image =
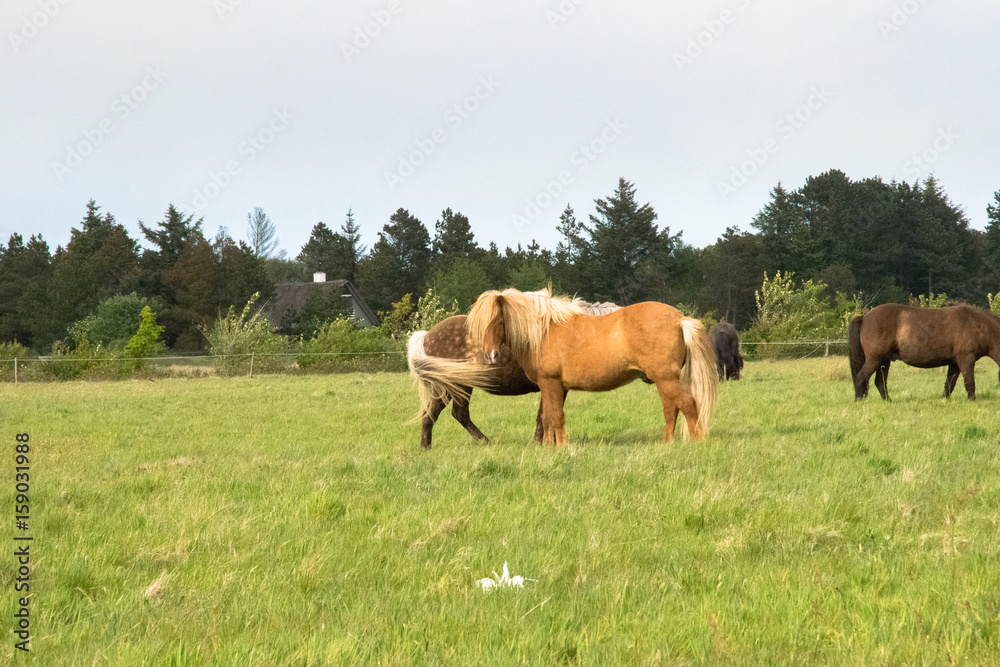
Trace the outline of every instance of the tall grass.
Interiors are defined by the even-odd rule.
[[[473,394],[472,417],[493,442],[477,445],[446,412],[436,426],[434,450],[419,451],[419,425],[408,423],[417,395],[404,374],[198,379],[0,386],[1,438],[10,443],[21,430],[32,433],[32,529],[39,558],[32,576],[33,653],[16,659],[29,664],[266,664],[271,665],[388,664],[993,664],[1000,653],[1000,469],[996,439],[999,394],[993,362],[981,363],[978,402],[940,399],[945,373],[894,366],[889,382],[894,401],[854,402],[844,359],[746,363],[743,381],[723,385],[710,438],[703,443],[661,442],[662,410],[654,389],[639,383],[605,394],[570,393],[566,408],[568,449],[531,444],[538,395],[507,398]],[[522,589],[483,593],[474,583],[504,564],[529,580]],[[11,619],[13,569],[0,565],[0,616]],[[0,506],[13,507],[13,484],[0,484]],[[0,653],[13,660],[10,639]]]

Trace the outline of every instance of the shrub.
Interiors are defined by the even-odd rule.
[[[298,364],[301,369],[311,372],[347,372],[404,371],[406,367],[405,349],[407,344],[404,338],[391,339],[379,328],[359,328],[355,320],[348,318],[338,318],[320,328],[316,335],[307,341],[302,341],[299,346]]]
[[[409,326],[409,331],[428,330],[443,320],[456,315],[460,312],[458,306],[453,301],[444,307],[440,299],[433,289],[428,289],[424,296],[419,298],[416,309]]]
[[[160,356],[165,350],[165,344],[159,338],[165,328],[156,324],[155,315],[148,305],[141,310],[139,329],[129,340],[124,349],[124,355],[129,358],[138,359]]]
[[[946,293],[935,294],[931,293],[929,296],[921,294],[915,298],[911,295],[909,298],[909,305],[917,307],[926,308],[939,309],[944,308],[947,304],[948,298]]]
[[[987,300],[989,309],[994,315],[1000,316],[1000,292],[996,296],[991,293],[987,295]]]
[[[35,355],[27,348],[15,341],[16,342],[0,343],[0,381],[14,381],[14,360],[21,362]],[[19,365],[19,374],[22,368]]]
[[[222,375],[248,374],[252,363],[255,372],[273,372],[284,369],[289,363],[279,356],[288,350],[287,340],[276,332],[266,316],[258,310],[250,314],[260,293],[255,293],[238,315],[231,305],[226,315],[217,319],[211,331],[201,330],[209,342],[210,353],[215,356],[216,369]]]
[[[753,326],[744,334],[743,339],[745,343],[787,343],[797,341],[821,341],[846,338],[848,327],[851,319],[863,311],[860,296],[848,297],[838,291],[832,302],[822,295],[827,287],[824,283],[808,280],[796,287],[793,281],[794,274],[790,272],[782,274],[779,270],[771,280],[766,275],[761,287],[755,294],[758,311],[758,316]],[[774,359],[778,356],[800,356],[825,351],[825,346],[821,349],[814,343],[799,345],[748,345],[748,357]]]
[[[134,292],[127,295],[118,295],[107,298],[100,302],[95,313],[75,322],[68,330],[77,346],[85,339],[94,344],[99,344],[105,348],[120,348],[126,345],[140,325],[143,310],[154,306],[150,299],[137,296]]]

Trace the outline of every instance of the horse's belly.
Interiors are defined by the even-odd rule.
[[[565,389],[588,391],[608,391],[616,389],[637,379],[643,375],[639,370],[614,370],[595,368],[590,368],[571,373],[563,373],[562,381]]]

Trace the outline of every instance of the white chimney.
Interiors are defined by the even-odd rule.
[[[326,282],[326,274],[323,272],[315,272],[313,275],[313,279],[314,283],[321,283]]]

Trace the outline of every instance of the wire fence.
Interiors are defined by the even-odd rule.
[[[18,357],[0,360],[0,382],[46,382],[83,379],[87,380],[150,379],[172,377],[224,376],[229,377],[269,374],[324,374],[354,372],[405,372],[407,367],[404,349],[379,351],[286,352],[209,355],[178,355],[136,358],[117,356],[98,357],[65,355]],[[848,341],[840,339],[785,341],[740,341],[740,351],[748,360],[787,360],[813,357],[846,355]]]

